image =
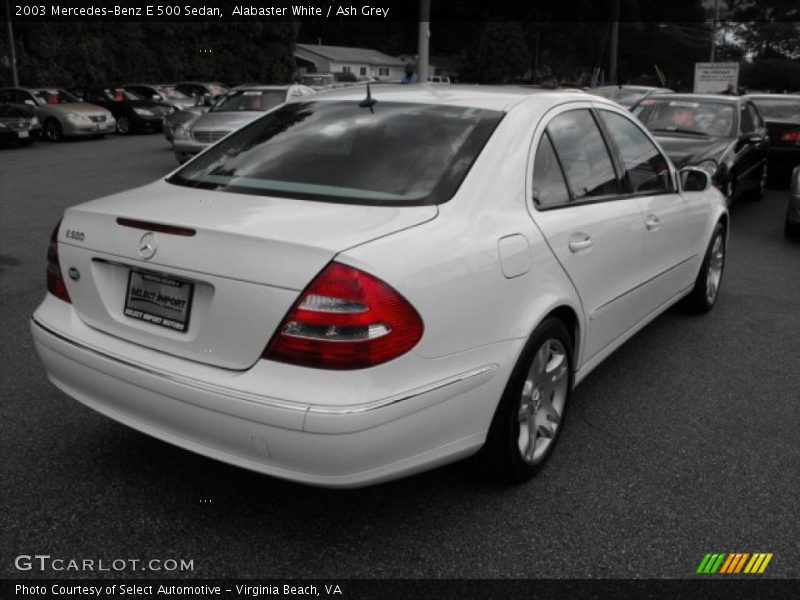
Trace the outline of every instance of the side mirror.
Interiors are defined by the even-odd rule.
[[[30,99],[27,99],[23,102],[27,105],[35,107],[36,105],[34,101]]]
[[[682,190],[686,192],[703,192],[707,190],[711,187],[711,178],[707,172],[698,168],[689,166],[681,169],[679,173]]]

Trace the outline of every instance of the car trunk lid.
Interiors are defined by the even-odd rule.
[[[159,182],[150,185],[67,209],[58,235],[61,265],[76,312],[89,325],[144,346],[202,362],[234,369],[251,367],[300,291],[341,251],[436,218],[436,206],[394,207],[351,205],[200,190]],[[163,288],[166,298],[176,286],[189,285],[169,301],[191,303],[176,321],[185,321],[185,331],[126,315],[133,287]],[[143,284],[143,278],[165,278],[165,283]],[[171,309],[160,306],[151,312],[160,314]],[[79,277],[66,277],[73,268]]]

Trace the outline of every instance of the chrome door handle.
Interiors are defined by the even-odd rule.
[[[651,215],[646,218],[645,224],[647,231],[653,231],[657,230],[660,226],[660,221],[655,215]]]
[[[585,239],[578,241],[570,241],[568,245],[571,252],[577,253],[583,250],[587,250],[593,246],[593,242],[589,236],[586,236]]]

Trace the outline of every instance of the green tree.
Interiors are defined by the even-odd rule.
[[[481,36],[476,61],[476,74],[478,81],[485,83],[502,83],[523,76],[530,66],[530,55],[528,46],[520,23],[514,22],[487,22],[484,27]]]

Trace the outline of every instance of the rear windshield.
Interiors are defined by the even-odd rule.
[[[766,99],[756,98],[752,100],[760,112],[762,117],[767,120],[783,120],[787,121],[800,122],[800,97],[795,98],[777,99]]]
[[[212,112],[222,111],[226,112],[253,111],[266,111],[277,106],[285,101],[286,97],[286,90],[238,90],[228,92],[226,95],[218,100],[211,110]]]
[[[168,179],[169,183],[223,191],[358,204],[389,205],[440,204],[453,195],[502,117],[502,112],[471,108],[411,103],[377,102],[373,107],[361,107],[357,101],[327,101],[286,104],[236,132],[200,155]]]

